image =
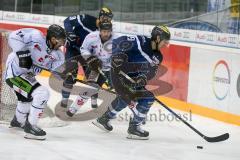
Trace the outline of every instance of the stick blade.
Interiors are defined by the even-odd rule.
[[[215,137],[208,137],[204,136],[203,138],[207,141],[212,143],[217,142],[219,142],[227,140],[229,137],[229,133],[226,133],[219,136]]]

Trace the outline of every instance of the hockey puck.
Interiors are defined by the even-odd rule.
[[[197,146],[197,149],[203,149],[203,146]]]

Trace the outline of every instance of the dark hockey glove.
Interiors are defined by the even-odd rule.
[[[159,54],[155,54],[152,58],[152,63],[149,64],[148,68],[149,70],[146,76],[148,80],[150,80],[156,76],[159,66],[160,66],[163,59],[163,57],[161,53],[157,53]]]
[[[163,59],[163,57],[161,53],[159,53],[152,56],[152,66],[158,66],[162,63]]]
[[[77,39],[77,35],[76,34],[72,32],[68,32],[67,35],[67,43],[70,45],[74,43]]]
[[[29,50],[25,50],[27,51],[20,51],[16,52],[17,55],[19,59],[19,65],[21,68],[25,68],[29,69],[31,68],[33,63],[32,64],[31,54]]]
[[[147,77],[143,74],[141,75],[137,76],[139,77],[134,78],[134,79],[136,83],[135,82],[135,87],[144,87],[147,83]]]
[[[147,77],[144,75],[139,75],[138,77],[132,78],[134,81],[134,82],[131,81],[125,77],[121,76],[119,76],[120,81],[124,87],[128,89],[130,92],[134,92],[138,89],[136,88],[143,87],[147,84]]]
[[[154,65],[156,66],[151,66],[150,64],[149,69],[149,70],[146,75],[147,79],[149,80],[153,79],[156,75],[158,71],[158,67],[160,66]]]
[[[73,86],[76,82],[76,75],[73,75],[73,74],[69,72],[69,73],[66,74],[65,79],[63,85],[67,88],[72,88]]]
[[[115,72],[118,73],[121,69],[121,67],[125,64],[123,63],[127,63],[128,61],[128,56],[124,53],[119,53],[112,56],[112,58],[111,65]]]
[[[92,56],[88,58],[86,62],[90,70],[92,70],[98,72],[98,70],[102,68],[102,63],[100,59],[99,60],[96,56]]]

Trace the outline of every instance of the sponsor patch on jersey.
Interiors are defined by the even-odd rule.
[[[41,49],[39,45],[37,43],[36,45],[35,43],[34,48],[40,51],[41,53]]]
[[[38,59],[38,62],[42,63],[44,59],[41,57]]]
[[[56,59],[51,55],[45,55],[45,59],[49,59],[54,60]]]

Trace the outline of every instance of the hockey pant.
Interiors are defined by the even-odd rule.
[[[110,72],[111,71],[104,71],[104,76],[98,73],[97,72],[98,76],[95,83],[94,81],[93,84],[94,85],[96,86],[96,90],[92,90],[88,92],[84,92],[83,94],[81,93],[76,99],[72,105],[71,104],[70,110],[74,110],[76,112],[83,104],[87,102],[87,100],[91,97],[92,102],[91,100],[92,106],[95,103],[97,103],[98,93],[97,94],[98,90],[97,87],[98,89],[98,87],[103,85],[106,81],[106,77],[107,78],[110,85],[111,85]],[[86,73],[87,78],[89,78],[90,74],[91,71],[87,70]]]
[[[148,112],[154,101],[154,96],[151,92],[147,91],[144,94],[144,96],[138,97],[136,101],[132,101],[134,102],[130,105],[119,96],[114,100],[108,108],[107,113],[106,111],[107,116],[111,119],[115,118],[117,113],[128,106],[130,106],[129,107],[133,113],[133,118],[131,123],[134,125],[140,125],[145,119]]]
[[[26,73],[28,74],[23,74],[19,76],[12,78],[7,79],[6,82],[14,91],[17,97],[18,102],[17,103],[16,112],[15,114],[18,121],[22,124],[24,124],[27,118],[31,125],[37,125],[39,119],[43,113],[43,111],[49,98],[49,92],[47,88],[42,86],[36,81],[35,76],[31,73]]]

